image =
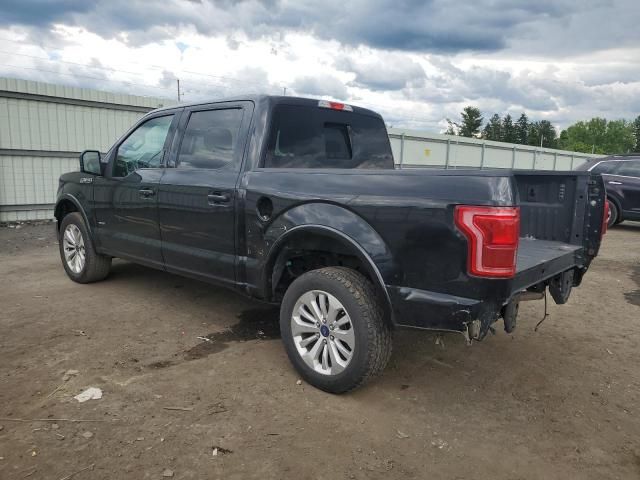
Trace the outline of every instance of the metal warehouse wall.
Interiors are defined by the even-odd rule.
[[[404,130],[392,128],[388,130],[396,165],[402,168],[432,167],[437,168],[503,168],[557,170],[571,170],[589,158],[602,156],[574,152],[461,137]]]
[[[78,154],[85,149],[97,149],[105,152],[119,136],[147,111],[165,105],[174,104],[172,100],[120,94],[0,77],[0,222],[52,218],[58,179],[62,173],[78,169]],[[479,168],[571,169],[593,155],[420,132],[390,129],[389,134],[396,163],[402,168],[418,167]]]
[[[0,221],[10,221],[52,218],[58,178],[62,173],[78,169],[78,154],[85,149],[99,149],[105,152],[119,136],[146,112],[158,107],[174,103],[170,100],[104,92],[100,91],[6,78],[0,78]]]

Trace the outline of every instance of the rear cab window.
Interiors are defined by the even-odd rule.
[[[278,105],[274,108],[263,168],[331,168],[354,169],[394,169],[394,163],[386,128],[381,118],[363,113],[309,106],[287,105]]]

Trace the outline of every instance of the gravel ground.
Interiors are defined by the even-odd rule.
[[[517,331],[510,336],[503,332],[467,348],[461,336],[449,334],[438,345],[434,334],[406,331],[396,332],[394,355],[383,376],[362,389],[344,396],[331,396],[298,381],[278,339],[277,310],[212,286],[117,260],[107,281],[82,286],[69,281],[61,267],[52,224],[0,229],[0,478],[5,479],[159,479],[225,478],[372,479],[408,478],[467,479],[640,478],[640,224],[624,224],[609,231],[600,255],[566,306],[549,305],[550,316],[536,333],[532,329],[544,313],[541,301],[522,305]],[[103,398],[79,404],[73,397],[88,387],[102,388]]]

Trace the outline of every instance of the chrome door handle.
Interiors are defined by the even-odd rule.
[[[151,197],[155,195],[155,191],[152,189],[148,188],[144,188],[139,190],[139,194],[143,197],[146,198]]]
[[[613,185],[620,185],[624,184],[622,182],[614,181],[609,181],[606,183]]]
[[[208,197],[208,203],[211,205],[216,205],[225,203],[229,203],[230,197],[228,194],[218,193],[214,193],[212,194],[208,194],[207,199]]]

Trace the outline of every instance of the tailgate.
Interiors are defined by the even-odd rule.
[[[523,289],[570,269],[578,267],[578,282],[593,257],[597,255],[601,239],[605,199],[604,186],[601,176],[587,172],[562,172],[529,171],[513,173],[521,211],[520,234],[521,238],[517,258],[517,272],[512,286],[518,290]]]

